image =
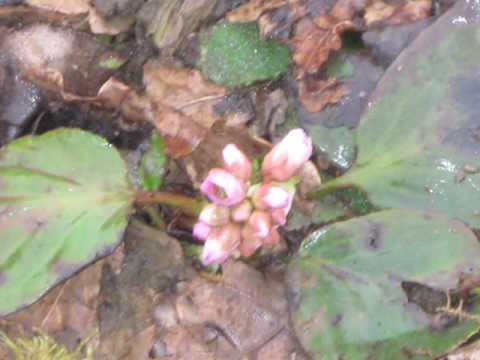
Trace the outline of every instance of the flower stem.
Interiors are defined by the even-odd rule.
[[[165,191],[151,192],[146,192],[141,191],[137,192],[135,202],[138,204],[142,205],[159,204],[181,209],[184,213],[193,216],[198,216],[204,205],[203,201],[194,198],[179,194]]]
[[[312,192],[308,193],[306,197],[309,199],[313,199],[318,200],[323,198],[324,197],[341,189],[344,189],[352,186],[348,181],[344,181],[343,177],[339,177],[331,180],[322,185],[319,190]]]

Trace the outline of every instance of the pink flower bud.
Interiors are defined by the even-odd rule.
[[[221,227],[212,229],[205,243],[202,254],[202,263],[206,266],[213,264],[220,264],[224,262],[239,245],[241,240],[241,227],[237,224],[229,223],[229,224]]]
[[[203,222],[199,221],[194,225],[193,232],[193,236],[202,241],[205,241],[210,233],[212,229],[209,225]]]
[[[274,208],[281,208],[287,206],[290,198],[289,194],[283,187],[270,184],[263,184],[258,187],[253,196],[253,201],[256,207],[261,209]]]
[[[230,218],[230,210],[226,207],[214,204],[209,204],[204,207],[199,216],[199,221],[207,224],[211,226],[216,226],[225,225],[229,222]]]
[[[263,245],[268,247],[272,247],[276,245],[280,242],[280,236],[276,228],[272,228],[270,233],[263,241]]]
[[[234,222],[243,222],[247,221],[250,216],[252,212],[252,204],[247,200],[246,200],[232,208],[231,216]]]
[[[240,203],[245,198],[246,192],[246,184],[235,177],[228,171],[216,168],[210,170],[207,177],[200,186],[201,191],[213,202],[216,204],[226,206],[231,206]]]
[[[251,162],[247,157],[236,145],[232,144],[228,144],[223,150],[222,155],[223,155],[224,165],[225,169],[240,179],[247,181],[250,178],[252,169]]]
[[[291,178],[311,156],[313,150],[312,141],[302,129],[294,129],[289,132],[281,141],[274,146],[270,152],[266,155],[262,165],[262,174],[264,178],[268,180],[285,181]]]
[[[251,234],[255,237],[261,238],[265,238],[270,233],[272,225],[272,220],[270,214],[264,211],[255,210],[251,215],[248,221],[247,225],[251,230]]]
[[[284,189],[288,192],[289,196],[287,203],[282,207],[274,209],[271,212],[272,219],[274,224],[281,225],[285,225],[287,221],[288,215],[292,207],[295,194],[295,190],[294,186],[292,186]]]
[[[262,239],[254,235],[253,229],[247,224],[243,227],[242,232],[242,241],[239,247],[240,252],[244,257],[248,257],[252,255],[256,250],[262,246]]]

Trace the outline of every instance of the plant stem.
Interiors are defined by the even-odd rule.
[[[177,208],[181,209],[185,213],[192,216],[198,216],[200,212],[204,205],[203,201],[190,197],[183,195],[165,191],[151,192],[146,192],[140,191],[137,192],[135,202],[141,205],[159,204]]]
[[[342,177],[338,177],[327,182],[320,187],[320,189],[314,192],[308,193],[306,197],[309,199],[314,199],[318,200],[332,193],[341,189],[347,188],[351,186],[351,184]]]

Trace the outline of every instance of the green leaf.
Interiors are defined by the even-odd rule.
[[[96,135],[76,129],[59,129],[40,136],[29,136],[16,140],[0,150],[0,315],[5,315],[34,302],[52,287],[98,258],[111,253],[121,240],[127,221],[134,195],[128,182],[126,166],[116,149]]]
[[[479,267],[480,247],[473,233],[462,223],[434,213],[402,210],[387,210],[332,225],[315,232],[303,242],[299,255],[290,263],[287,278],[293,301],[292,320],[299,339],[315,359],[381,360],[400,359],[431,359],[442,353],[469,335],[479,326],[472,321],[442,321],[435,309],[446,304],[446,291],[455,289],[461,276],[478,275]],[[423,300],[408,296],[402,287],[421,287],[430,296]],[[422,353],[431,356],[409,356]]]
[[[258,81],[275,79],[287,72],[291,59],[291,55],[288,46],[271,40],[265,41],[261,39],[257,23],[227,23],[216,26],[211,33],[206,37],[202,43],[200,67],[205,75],[211,80],[216,83],[232,87],[252,84]]]
[[[331,163],[340,168],[346,170],[352,165],[355,155],[355,145],[352,130],[345,127],[332,128],[328,128],[318,124],[311,128],[309,134],[312,138],[312,140],[315,145],[327,158]]]
[[[165,168],[167,160],[167,157],[165,153],[165,142],[158,132],[154,131],[151,137],[149,149],[144,154],[140,163],[139,172],[140,178],[146,191],[156,191],[162,186],[166,170]]]
[[[348,174],[324,186],[329,187],[354,184],[366,190],[373,204],[383,208],[404,208],[431,209],[444,212],[475,227],[480,226],[480,175],[476,169],[480,169],[480,143],[478,133],[480,126],[480,113],[478,105],[478,95],[480,91],[480,11],[462,1],[416,39],[392,65],[380,82],[373,96],[369,110],[363,117],[357,132],[358,156],[356,165]],[[459,24],[457,19],[467,19],[465,24]]]

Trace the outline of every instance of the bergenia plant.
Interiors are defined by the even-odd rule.
[[[202,209],[192,233],[198,239],[205,242],[202,254],[203,265],[220,264],[236,252],[246,257],[250,256],[262,246],[270,247],[275,245],[281,240],[277,229],[285,224],[293,202],[297,180],[296,176],[312,154],[312,142],[302,129],[293,129],[264,157],[261,169],[261,182],[252,183],[252,162],[235,144],[228,144],[223,150],[224,168],[215,168],[210,170],[200,189],[210,202]]]

